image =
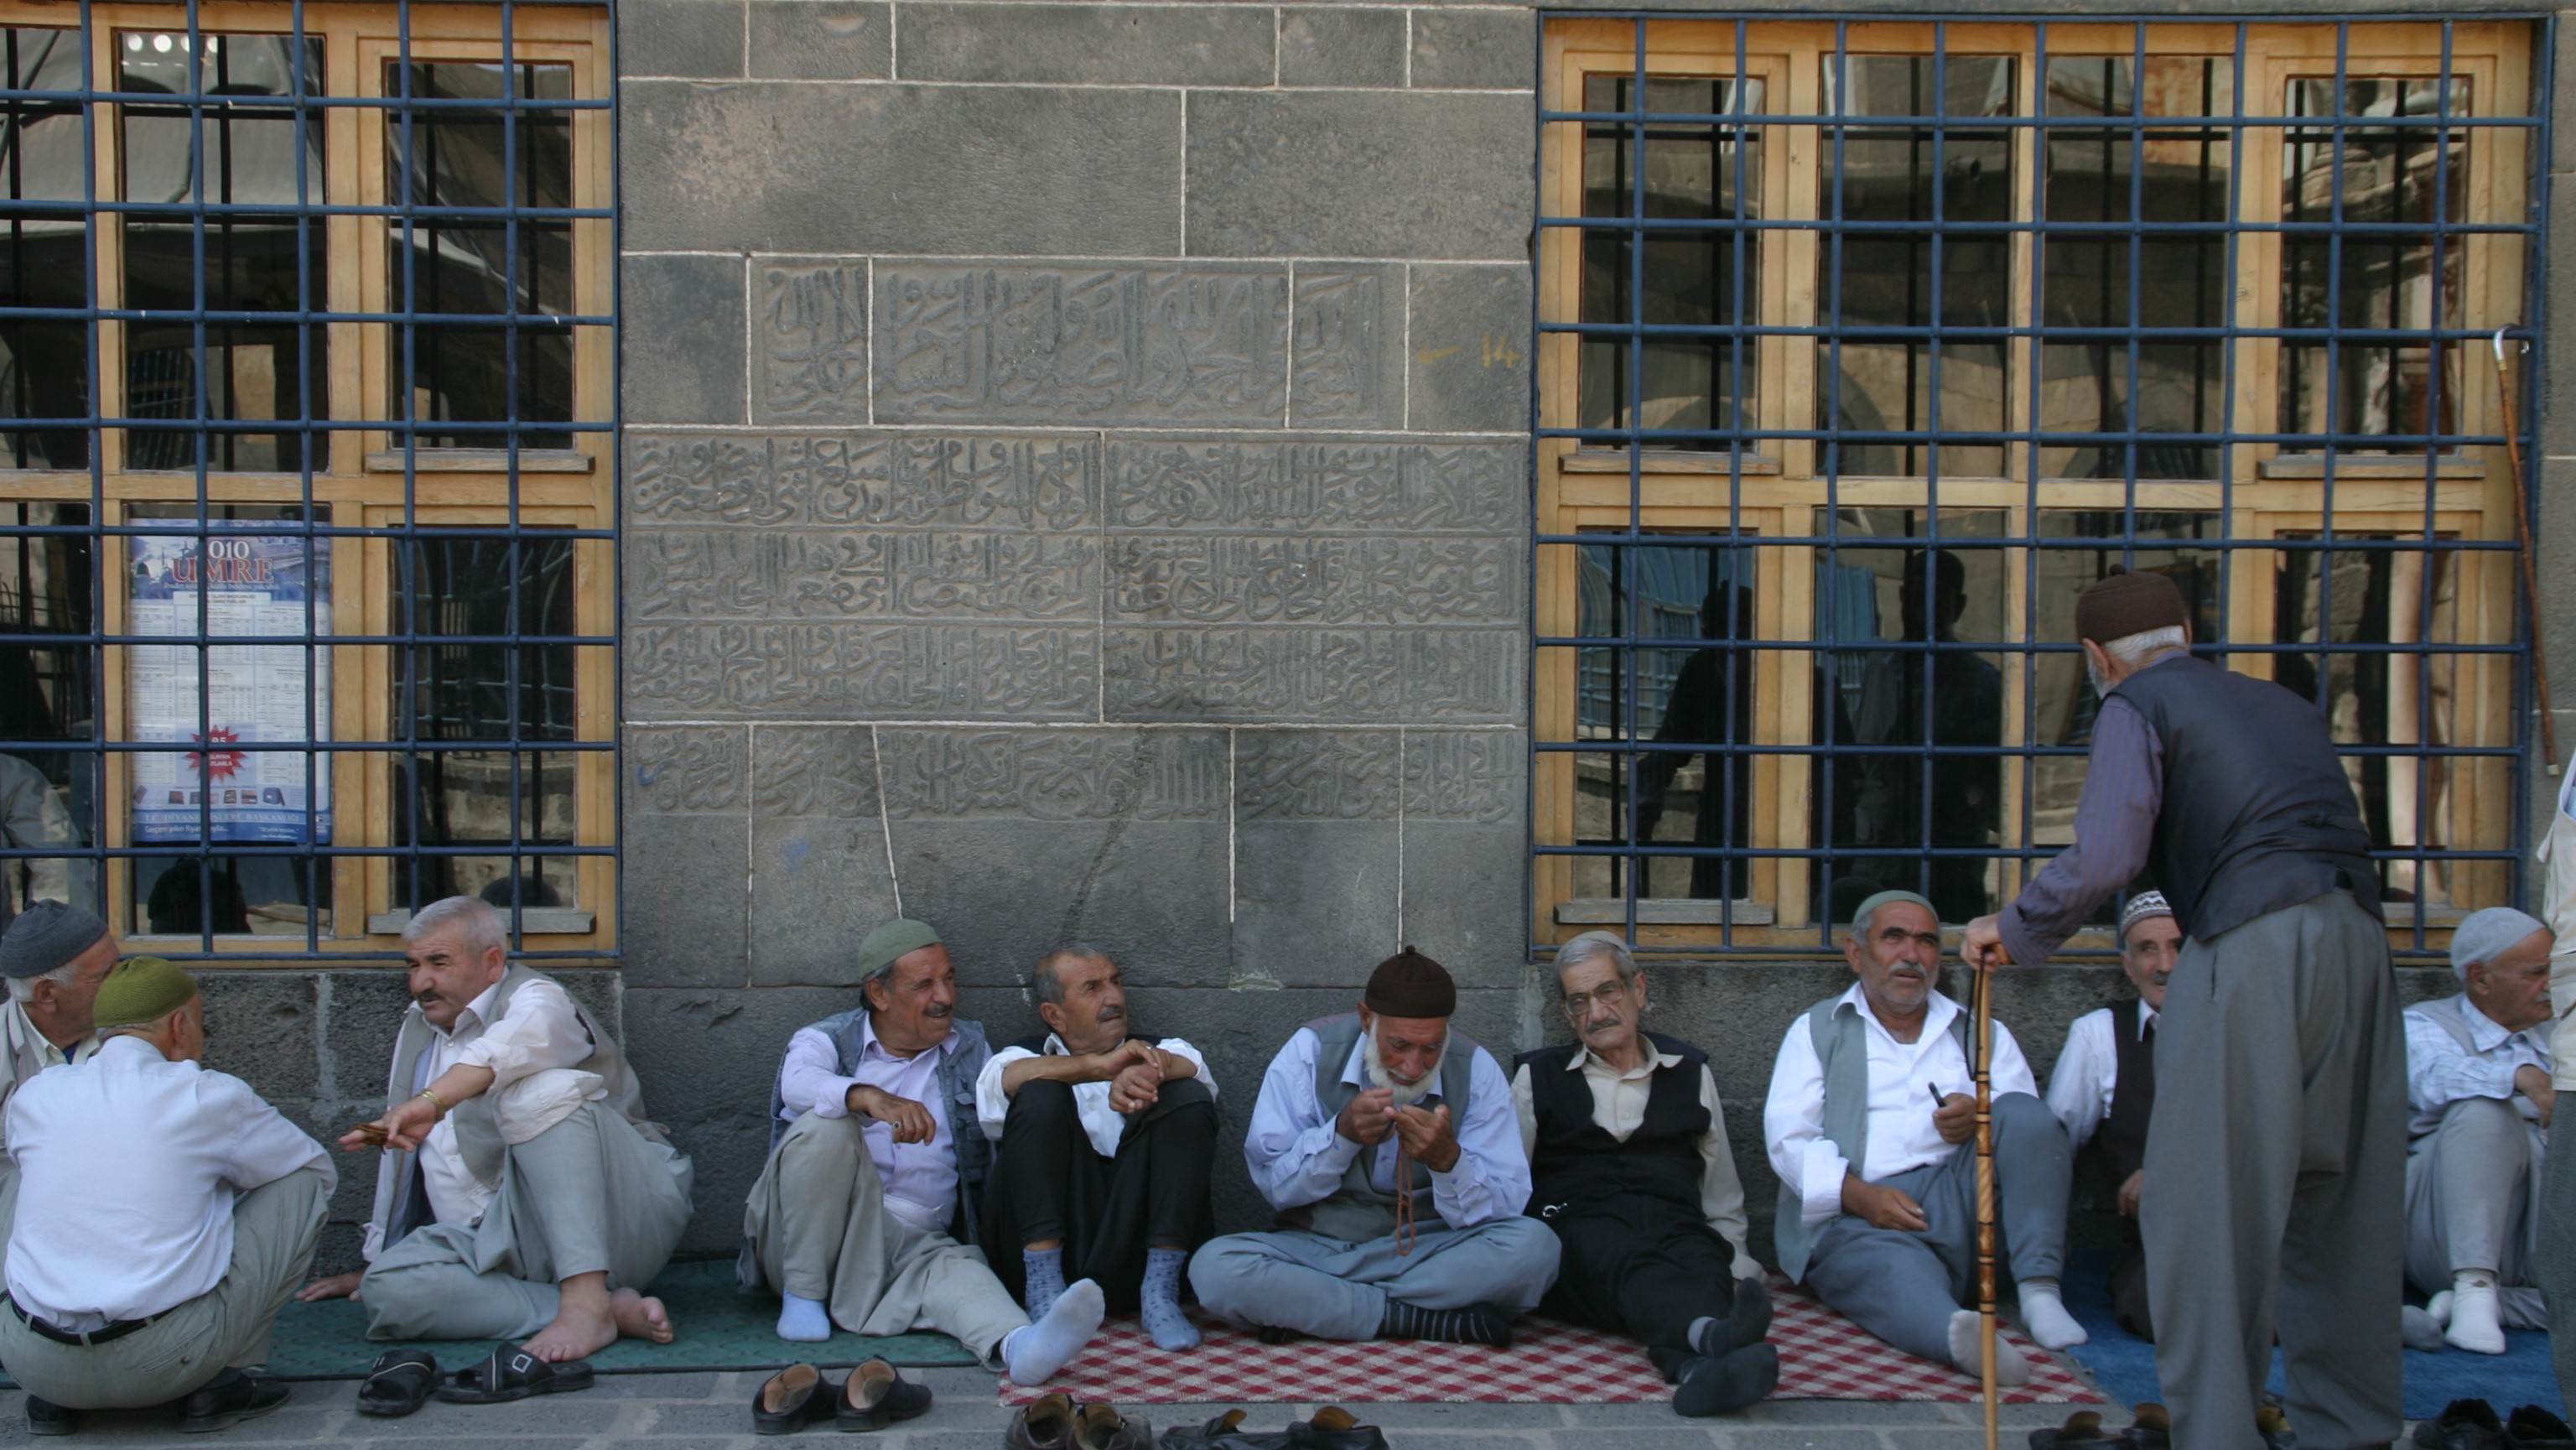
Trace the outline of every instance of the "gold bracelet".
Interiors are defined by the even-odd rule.
[[[416,1096],[430,1101],[435,1109],[442,1115],[447,1111],[449,1105],[432,1090],[424,1087]]]

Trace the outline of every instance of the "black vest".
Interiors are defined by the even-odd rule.
[[[1579,1048],[1571,1043],[1522,1054],[1517,1061],[1529,1071],[1537,1131],[1532,1159],[1533,1187],[1529,1211],[1542,1215],[1553,1206],[1641,1195],[1671,1201],[1699,1213],[1702,1164],[1698,1144],[1713,1124],[1699,1094],[1707,1055],[1688,1044],[1650,1032],[1641,1034],[1658,1053],[1679,1055],[1681,1062],[1659,1067],[1650,1075],[1647,1108],[1638,1129],[1623,1144],[1594,1121],[1594,1100],[1586,1074],[1568,1068]]]
[[[2115,1003],[2110,1009],[2115,1051],[2115,1084],[2109,1112],[2098,1136],[2117,1185],[2142,1168],[2155,1091],[2153,1043],[2140,1041],[2139,1022],[2142,1004],[2137,998]]]
[[[2162,749],[2162,808],[2155,826],[2150,867],[2185,936],[2204,943],[2253,918],[2345,888],[2375,917],[2381,910],[2369,834],[2321,713],[2309,702],[2280,686],[2181,655],[2130,676],[2112,692],[2138,708],[2155,730]]]

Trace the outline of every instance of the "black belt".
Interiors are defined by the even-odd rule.
[[[2,1295],[12,1312],[34,1332],[47,1340],[73,1346],[95,1346],[111,1342],[143,1329],[162,1316],[157,1315],[144,1319],[116,1321],[88,1333],[67,1331],[40,1317],[32,1315],[11,1296]]]

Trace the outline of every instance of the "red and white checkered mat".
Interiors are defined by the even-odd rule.
[[[1518,1321],[1511,1350],[1411,1341],[1339,1343],[1303,1339],[1268,1347],[1243,1330],[1199,1320],[1206,1341],[1198,1351],[1175,1354],[1156,1349],[1133,1316],[1117,1316],[1067,1369],[1039,1390],[1000,1381],[1000,1402],[1022,1405],[1050,1392],[1121,1403],[1646,1402],[1670,1400],[1671,1392],[1638,1342],[1537,1316]],[[1779,1398],[1975,1401],[1981,1395],[1978,1381],[1955,1368],[1904,1355],[1775,1275],[1773,1340],[1782,1358]],[[2006,1403],[2102,1403],[2104,1399],[2068,1366],[2008,1328],[2003,1331],[2033,1362],[2031,1383],[2003,1392]]]

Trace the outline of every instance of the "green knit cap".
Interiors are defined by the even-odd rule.
[[[863,941],[859,950],[858,968],[861,978],[871,976],[903,956],[926,947],[942,944],[939,934],[929,924],[917,920],[898,918],[876,928]]]
[[[152,956],[130,958],[115,967],[102,983],[94,1007],[94,1026],[101,1030],[153,1022],[186,1005],[200,993],[193,977],[168,959]]]

